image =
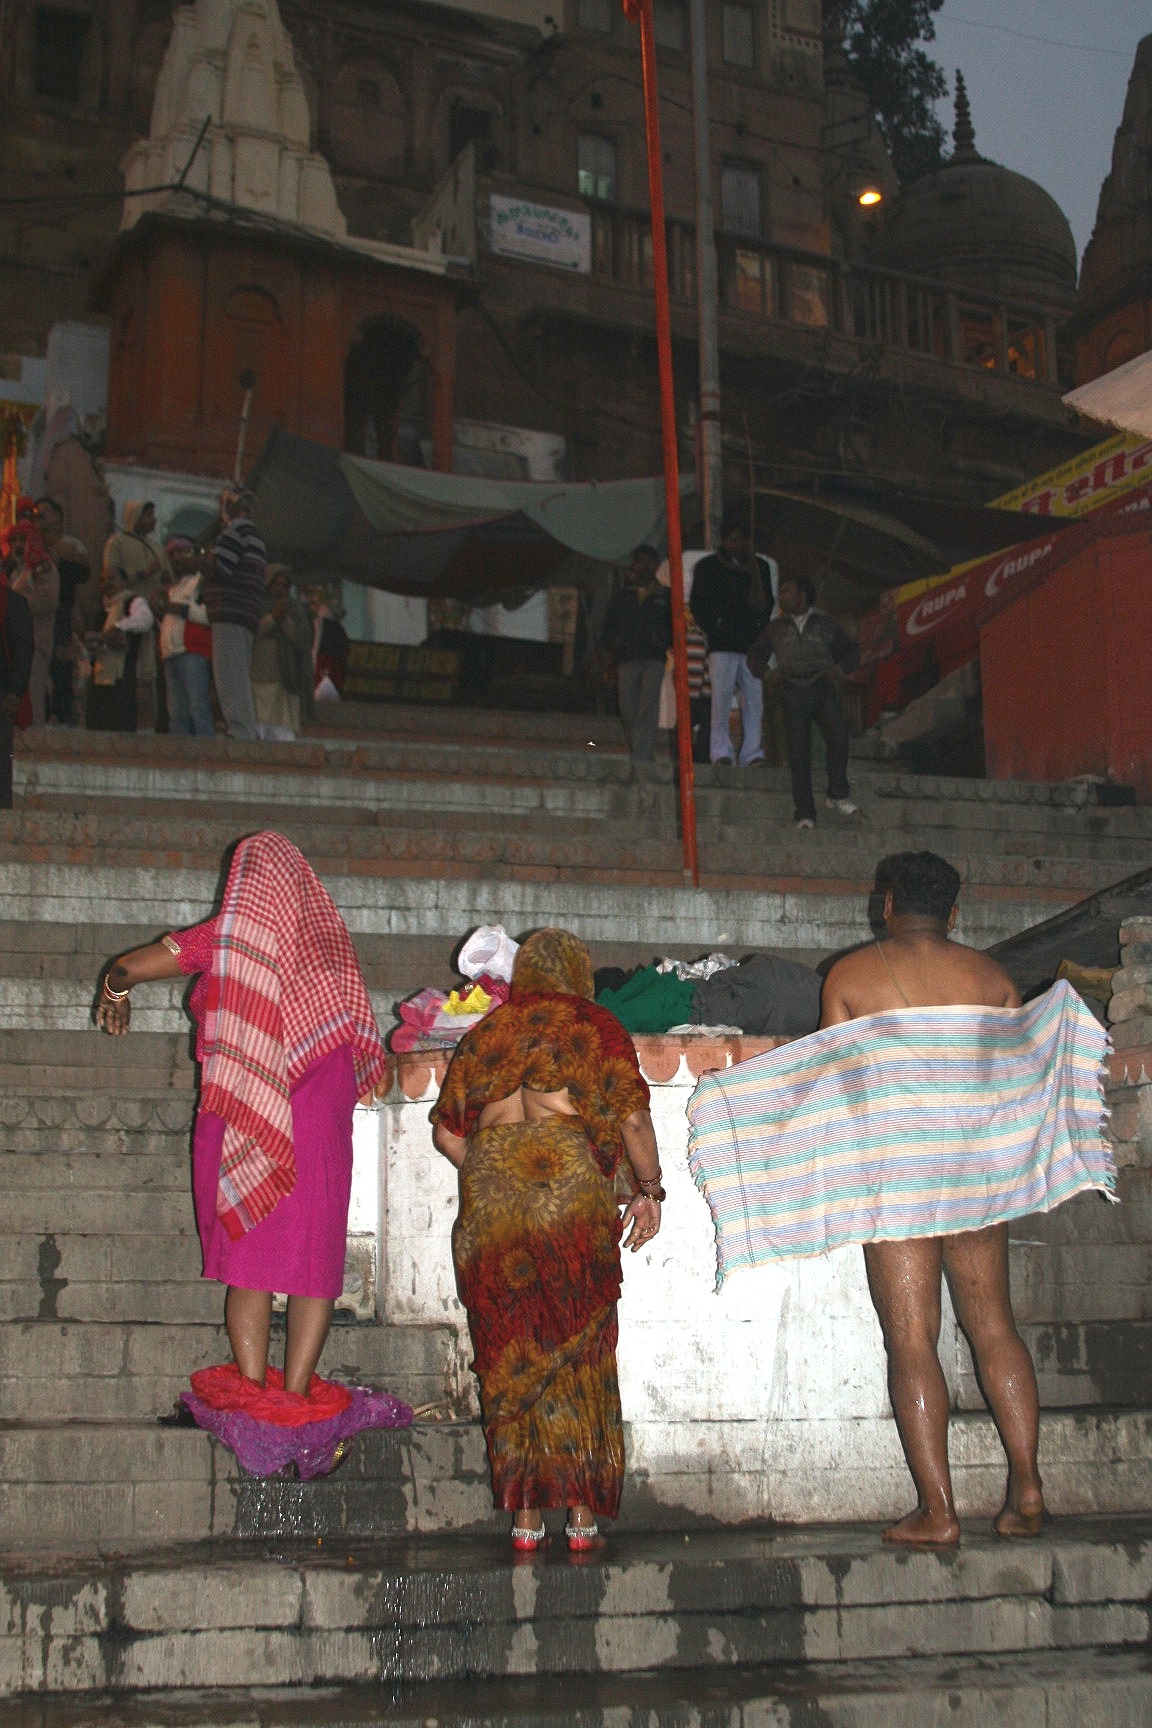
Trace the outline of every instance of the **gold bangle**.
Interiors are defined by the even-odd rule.
[[[105,978],[103,985],[103,989],[106,999],[112,1002],[117,1003],[121,1002],[128,998],[130,991],[130,986],[122,991],[117,992],[111,988]]]

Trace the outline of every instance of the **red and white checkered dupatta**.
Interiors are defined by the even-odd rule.
[[[261,1221],[296,1184],[290,1087],[313,1061],[344,1044],[352,1045],[359,1094],[371,1090],[383,1075],[387,1061],[354,949],[341,915],[300,851],[282,835],[265,831],[240,842],[234,855],[218,920],[204,1024],[201,1106],[226,1120],[216,1210],[233,1240]]]

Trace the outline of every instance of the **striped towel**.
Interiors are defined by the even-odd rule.
[[[1069,985],[1063,980],[1023,1009],[903,1008],[845,1022],[701,1079],[688,1105],[690,1166],[712,1212],[717,1238],[717,1290],[731,1271],[788,1256],[806,1256],[851,1243],[949,1234],[1051,1209],[1090,1187],[1115,1200],[1115,1165],[1104,1134],[1103,1067],[1107,1036]]]

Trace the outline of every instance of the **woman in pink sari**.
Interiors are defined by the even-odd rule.
[[[193,1192],[205,1276],[226,1283],[225,1322],[236,1368],[205,1372],[231,1376],[229,1394],[254,1416],[261,1413],[260,1389],[314,1401],[326,1386],[314,1376],[342,1287],[352,1168],[352,1118],[357,1099],[375,1090],[388,1065],[347,928],[331,899],[298,849],[280,834],[261,832],[235,847],[219,913],[205,922],[125,954],[107,967],[96,1022],[113,1036],[129,1030],[131,992],[138,983],[197,974],[190,999],[202,1072],[193,1146]],[[287,1337],[283,1378],[268,1363],[273,1291],[288,1296]]]

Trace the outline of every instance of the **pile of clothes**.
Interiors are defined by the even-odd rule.
[[[490,1010],[508,1000],[511,974],[518,945],[501,926],[481,926],[464,941],[456,963],[466,982],[464,986],[444,992],[428,986],[397,1006],[401,1024],[393,1030],[388,1041],[393,1052],[400,1054],[410,1051],[454,1048],[464,1033],[479,1022]]]
[[[597,973],[597,1001],[612,1011],[633,1034],[739,1033],[762,1036],[796,1036],[814,1031],[819,1025],[821,977],[813,968],[791,960],[756,953],[738,961],[723,954],[711,954],[701,961],[685,962],[662,959],[626,975]]]
[[[758,953],[739,961],[718,952],[693,962],[660,959],[627,973],[617,968],[596,973],[596,1001],[613,1013],[632,1034],[742,1034],[762,1036],[798,1036],[815,1030],[819,1024],[821,977],[811,966]],[[393,1052],[450,1048],[490,1010],[507,1000],[517,944],[501,926],[482,926],[464,941],[456,963],[466,983],[447,992],[427,987],[397,1006],[401,1022],[389,1039]]]

